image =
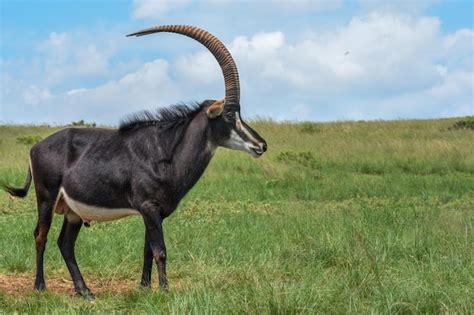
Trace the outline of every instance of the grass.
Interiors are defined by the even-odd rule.
[[[18,295],[0,290],[0,313],[62,313],[121,312],[162,313],[284,313],[470,313],[474,307],[473,229],[474,215],[474,131],[464,128],[452,128],[460,119],[443,120],[316,123],[295,124],[262,121],[251,124],[268,140],[269,152],[257,161],[243,154],[220,149],[203,177],[165,224],[170,292],[137,289],[141,270],[144,229],[141,219],[134,217],[107,223],[96,223],[81,232],[77,244],[77,256],[86,280],[127,284],[122,290],[100,290],[96,303],[88,303],[70,294],[54,291],[39,294],[32,291],[33,281]],[[0,196],[0,275],[11,278],[35,275],[35,253],[32,233],[36,219],[34,192],[24,200],[12,199],[2,192]],[[22,184],[26,174],[29,146],[17,141],[18,137],[45,137],[56,130],[48,127],[0,126],[0,179],[18,185]],[[55,242],[63,219],[55,217],[46,252],[45,265],[47,279],[70,279]]]

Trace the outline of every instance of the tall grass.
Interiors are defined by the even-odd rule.
[[[157,290],[138,290],[144,233],[142,220],[137,217],[106,223],[97,223],[81,232],[77,244],[77,256],[86,280],[127,282],[130,286],[120,293],[100,292],[97,303],[91,304],[74,297],[54,292],[39,294],[29,290],[19,298],[0,291],[0,312],[65,312],[80,313],[117,311],[159,313],[334,313],[470,313],[474,308],[473,269],[474,177],[474,131],[467,129],[452,129],[457,119],[419,121],[314,123],[290,123],[256,122],[252,124],[268,140],[269,152],[260,159],[252,159],[244,154],[220,149],[203,177],[164,225],[169,257],[170,293]],[[26,200],[16,200],[0,192],[0,274],[11,276],[28,274],[33,278],[35,261],[32,232],[37,218],[32,190]],[[28,146],[16,142],[17,137],[33,135],[46,136],[55,130],[49,128],[2,126],[0,130],[0,179],[20,186],[26,175]],[[62,218],[55,218],[46,252],[46,279],[68,279],[69,275],[55,244]]]

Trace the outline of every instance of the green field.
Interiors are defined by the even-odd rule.
[[[165,223],[165,235],[168,251],[169,293],[156,289],[156,267],[153,274],[155,289],[138,290],[141,271],[144,230],[141,218],[133,217],[107,223],[94,223],[90,229],[84,228],[78,238],[76,254],[86,280],[98,299],[92,304],[74,296],[72,282],[55,242],[63,219],[55,216],[45,256],[46,293],[37,293],[32,290],[35,267],[34,227],[36,222],[36,207],[33,189],[26,199],[15,199],[0,191],[0,313],[67,312],[80,313],[114,311],[150,313],[248,313],[252,314],[335,313],[471,313],[474,309],[474,234],[474,130],[467,128],[453,128],[459,120],[473,121],[473,116],[456,119],[321,123],[280,123],[262,121],[251,124],[268,140],[269,150],[261,159],[253,159],[244,153],[219,149],[204,176]],[[29,144],[37,135],[44,137],[58,129],[45,126],[0,126],[0,180],[20,186],[26,178]]]

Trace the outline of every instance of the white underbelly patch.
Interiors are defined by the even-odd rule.
[[[69,208],[76,214],[84,221],[110,221],[119,219],[127,216],[134,215],[141,215],[137,210],[129,208],[107,208],[96,206],[86,204],[73,199],[67,195],[67,194],[62,186],[58,195],[58,199],[63,198]]]

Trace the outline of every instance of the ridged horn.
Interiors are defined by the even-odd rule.
[[[218,38],[206,31],[197,27],[185,25],[164,25],[149,28],[133,33],[126,35],[129,36],[141,36],[159,32],[170,32],[184,35],[196,40],[206,47],[214,56],[219,64],[223,74],[225,83],[225,97],[224,102],[220,101],[213,103],[208,109],[208,117],[213,118],[219,116],[221,113],[224,105],[239,105],[240,99],[240,92],[239,77],[236,65],[230,53],[222,42]]]

